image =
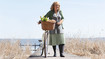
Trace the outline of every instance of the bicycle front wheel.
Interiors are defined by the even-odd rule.
[[[46,59],[47,56],[47,38],[45,34],[44,39],[44,53]]]

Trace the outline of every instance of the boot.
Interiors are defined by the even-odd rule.
[[[52,56],[56,57],[56,46],[53,46],[54,55]]]
[[[61,44],[59,45],[60,57],[66,57],[63,55],[64,49],[64,44]]]

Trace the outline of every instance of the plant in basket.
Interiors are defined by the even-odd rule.
[[[43,16],[42,18],[40,15],[41,21],[48,21],[48,18]]]

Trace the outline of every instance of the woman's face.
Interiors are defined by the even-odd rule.
[[[54,7],[55,10],[59,10],[60,5],[59,4],[55,4]]]

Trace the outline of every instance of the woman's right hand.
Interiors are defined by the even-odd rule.
[[[38,24],[41,24],[41,21],[39,21]]]

